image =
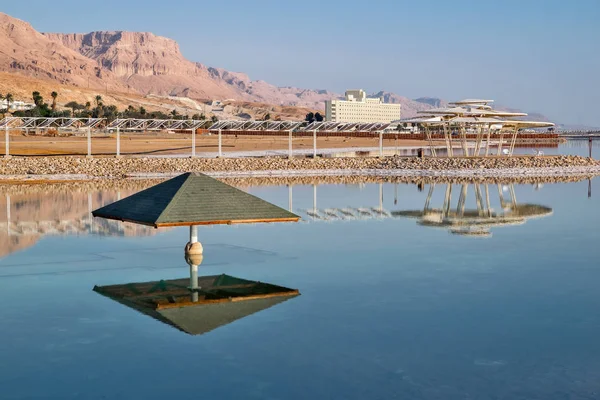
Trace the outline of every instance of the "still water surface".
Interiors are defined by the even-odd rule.
[[[299,289],[301,295],[203,334],[192,336],[92,291],[95,286],[184,278],[190,273],[182,255],[188,229],[155,230],[89,219],[87,211],[130,194],[134,189],[80,191],[56,187],[2,188],[0,208],[10,202],[10,215],[0,213],[0,324],[0,399],[163,399],[167,398],[280,399],[600,399],[600,298],[599,197],[600,179],[571,183],[535,185],[488,185],[467,185],[463,214],[475,220],[490,209],[508,218],[520,205],[539,205],[526,210],[543,210],[539,215],[476,228],[491,235],[465,236],[429,221],[404,217],[405,211],[443,208],[448,188],[388,183],[297,185],[290,190],[286,185],[249,187],[248,191],[302,216],[301,223],[210,227],[198,229],[205,252],[199,275],[227,274]],[[452,186],[451,213],[461,214],[463,185]]]

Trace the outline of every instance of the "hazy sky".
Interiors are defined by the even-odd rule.
[[[413,0],[367,1],[309,0],[290,2],[284,0],[170,1],[103,0],[99,2],[30,0],[2,2],[0,11],[29,22],[39,31],[64,32],[88,32],[94,30],[148,31],[178,40],[186,58],[209,65],[247,73],[253,79],[261,79],[277,85],[330,90],[342,92],[347,88],[363,88],[369,92],[384,90],[412,98],[428,96],[451,100],[467,97],[491,98],[503,105],[545,114],[558,122],[600,126],[600,0],[478,0]]]

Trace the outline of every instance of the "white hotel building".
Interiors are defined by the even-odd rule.
[[[359,90],[347,90],[345,94],[345,100],[326,100],[326,120],[334,122],[381,122],[388,123],[400,119],[401,109],[401,104],[395,104],[383,103],[381,98],[367,98],[365,91],[361,89]]]

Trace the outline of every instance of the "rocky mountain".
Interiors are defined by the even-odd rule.
[[[263,81],[253,81],[245,74],[206,66],[200,63],[189,61],[182,55],[178,44],[174,40],[158,36],[151,33],[123,32],[93,32],[85,34],[72,34],[50,33],[44,34],[49,40],[62,45],[96,62],[100,69],[109,71],[125,84],[143,94],[165,95],[201,99],[229,99],[267,103],[281,105],[294,105],[315,108],[321,108],[325,99],[331,98],[333,94],[326,91],[308,90],[290,87],[280,88]]]
[[[278,87],[261,80],[251,80],[247,74],[211,67],[187,60],[182,54],[176,41],[145,32],[93,32],[85,34],[75,33],[39,33],[28,23],[0,13],[0,89],[17,93],[31,93],[10,80],[5,82],[2,72],[61,84],[60,89],[61,100],[91,100],[99,91],[110,104],[134,104],[145,107],[171,110],[175,108],[185,113],[188,108],[184,103],[191,101],[195,106],[190,108],[194,112],[203,109],[191,100],[228,100],[244,104],[245,109],[250,109],[253,115],[263,115],[268,109],[265,105],[301,107],[323,111],[325,100],[342,97],[338,94],[324,90],[303,89],[292,87]],[[381,91],[371,96],[383,98],[385,102],[402,104],[402,117],[415,117],[418,111],[445,106],[446,102],[440,99],[425,97],[414,100],[389,92]],[[253,111],[249,103],[260,103],[259,110]],[[52,89],[43,94],[47,99]],[[305,110],[299,108],[297,115]],[[294,115],[287,110],[285,115]]]
[[[54,41],[36,31],[27,23],[4,14],[0,12],[0,71],[23,74],[34,77],[56,80],[61,83],[82,86],[93,85],[99,87],[104,87],[108,84],[113,90],[125,87],[110,71],[102,68],[93,60]]]

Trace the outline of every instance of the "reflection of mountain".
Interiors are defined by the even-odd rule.
[[[122,197],[132,194],[135,190],[119,192],[114,191],[89,193],[80,191],[67,191],[63,190],[53,191],[33,190],[29,192],[20,192],[0,196],[0,257],[33,245],[42,237],[47,235],[88,234],[103,236],[139,236],[152,235],[154,230],[146,227],[130,224],[124,224],[113,221],[95,220],[91,218],[90,211],[93,207],[110,203]]]
[[[452,209],[452,185],[446,185],[443,207],[433,209],[430,205],[435,188],[435,184],[431,184],[423,210],[392,211],[392,215],[417,219],[420,225],[447,229],[454,234],[466,236],[491,236],[490,228],[500,226],[524,224],[528,219],[547,216],[552,214],[552,209],[542,205],[517,203],[514,185],[510,185],[504,189],[510,193],[510,200],[506,201],[503,193],[503,189],[499,184],[497,188],[500,207],[498,211],[494,210],[491,206],[489,185],[483,185],[483,192],[479,184],[473,184],[475,195],[476,209],[466,209],[466,204],[469,184],[462,184],[456,209]]]
[[[260,282],[246,280],[222,274],[215,276],[198,277],[196,282],[190,287],[190,279],[163,280],[151,282],[95,287],[95,291],[112,299],[191,335],[199,335],[273,306],[300,294],[297,290]]]

